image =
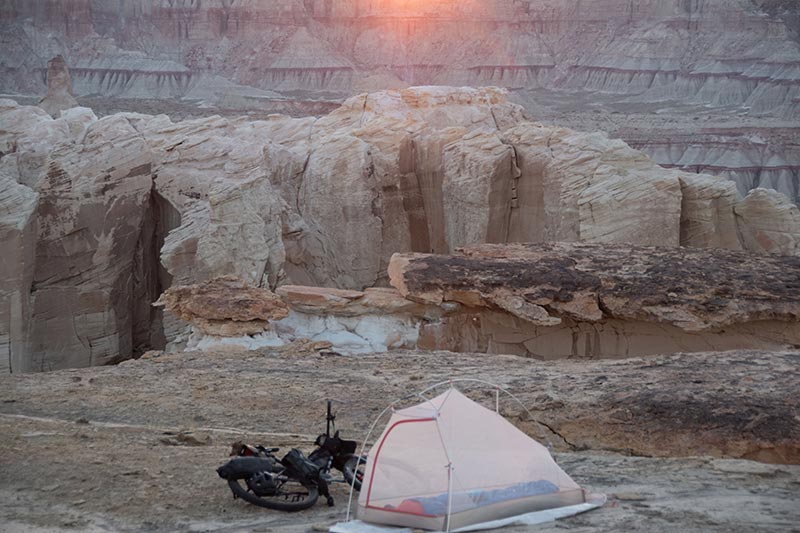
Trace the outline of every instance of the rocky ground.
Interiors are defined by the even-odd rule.
[[[312,436],[323,429],[326,398],[335,399],[343,434],[362,439],[372,418],[392,400],[447,378],[482,378],[510,388],[550,430],[530,422],[511,401],[501,402],[502,411],[533,435],[555,447],[560,465],[588,490],[610,494],[605,508],[545,527],[544,531],[646,530],[651,531],[791,531],[800,523],[800,467],[729,458],[748,455],[767,461],[796,461],[800,430],[800,385],[794,373],[800,353],[735,352],[682,355],[622,361],[567,361],[546,363],[512,356],[401,352],[353,357],[317,353],[299,344],[280,350],[228,354],[214,353],[155,354],[117,366],[0,377],[0,522],[10,531],[319,531],[345,516],[347,495],[343,484],[336,488],[337,505],[332,510],[321,504],[306,512],[292,515],[264,510],[234,500],[213,469],[224,462],[233,439],[309,449]],[[471,396],[493,403],[493,391],[471,389]]]

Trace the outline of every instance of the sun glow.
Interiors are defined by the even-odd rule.
[[[458,0],[384,0],[382,7],[387,11],[395,15],[407,15],[424,16],[422,15],[434,16],[441,13],[453,11],[461,2]]]

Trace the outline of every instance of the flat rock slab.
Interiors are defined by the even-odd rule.
[[[554,243],[535,244],[478,245],[457,250],[453,255],[395,254],[390,261],[389,272],[392,285],[408,298],[427,303],[454,301],[467,305],[498,308],[537,325],[546,326],[558,325],[563,317],[585,322],[595,322],[605,319],[633,320],[669,324],[689,332],[707,331],[747,322],[774,320],[796,323],[800,320],[800,256],[763,256],[742,252],[718,249],[666,248],[600,244]]]
[[[67,370],[38,375],[0,375],[0,413],[79,420],[185,428],[230,427],[248,431],[312,434],[323,428],[325,399],[336,399],[341,415],[338,419],[346,435],[362,436],[376,415],[393,400],[450,378],[479,378],[504,386],[521,399],[541,424],[534,423],[513,401],[503,404],[503,412],[532,435],[560,450],[601,450],[648,456],[679,456],[706,455],[753,459],[773,463],[800,463],[800,382],[795,371],[800,363],[800,352],[764,352],[752,351],[714,352],[611,361],[572,360],[544,362],[513,356],[398,351],[388,354],[356,356],[320,355],[310,346],[292,345],[278,349],[234,354],[197,352],[172,354],[124,363],[116,367]],[[493,406],[494,392],[475,392]]]
[[[114,428],[68,421],[17,419],[0,414],[0,451],[5,459],[0,468],[0,521],[8,531],[41,531],[51,533],[82,531],[98,532],[181,531],[268,532],[304,533],[324,530],[345,518],[348,492],[343,484],[332,484],[335,508],[319,503],[308,511],[290,514],[258,508],[231,497],[230,491],[214,470],[226,461],[231,441],[238,438],[287,448],[296,446],[309,451],[309,439],[250,434],[234,435],[219,431],[194,431],[206,446],[166,445],[163,428]],[[767,475],[738,468],[744,461],[703,458],[680,459],[628,457],[615,454],[599,455],[585,452],[556,454],[557,461],[576,481],[596,492],[608,493],[608,503],[600,510],[541,526],[536,531],[569,531],[587,532],[620,530],[655,531],[790,531],[800,520],[796,499],[800,466],[777,466]],[[531,528],[515,527],[502,530],[508,533],[523,533]],[[310,427],[318,420],[301,419]]]
[[[797,495],[800,467],[712,457],[632,457],[626,454],[691,455],[737,453],[737,449],[722,450],[717,443],[745,438],[764,444],[798,440],[798,383],[792,371],[800,361],[800,353],[739,352],[696,354],[609,362],[566,361],[547,363],[517,357],[411,352],[354,357],[322,356],[298,344],[287,349],[238,354],[210,353],[155,354],[123,365],[0,377],[0,522],[16,529],[56,531],[195,531],[199,530],[308,532],[344,519],[347,493],[342,485],[334,485],[335,508],[319,504],[307,512],[291,514],[263,510],[234,499],[213,470],[225,461],[233,440],[309,450],[314,435],[324,429],[325,398],[333,398],[343,436],[361,439],[373,418],[392,400],[448,378],[482,378],[511,389],[552,432],[529,423],[511,401],[501,401],[501,410],[527,431],[560,449],[588,448],[555,454],[558,461],[573,478],[591,491],[608,493],[610,502],[600,510],[543,526],[541,531],[600,531],[619,530],[676,531],[785,531],[800,523]],[[467,387],[468,395],[493,406],[494,391]],[[683,408],[689,400],[704,412]]]

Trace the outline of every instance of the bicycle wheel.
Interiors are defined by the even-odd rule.
[[[366,463],[366,458],[358,456],[354,454],[348,454],[343,464],[342,470],[345,481],[357,491],[361,490],[362,483],[364,475]]]
[[[229,487],[235,495],[252,504],[271,509],[289,512],[295,512],[310,508],[317,502],[319,495],[318,488],[312,484],[305,484],[293,479],[282,479],[273,494],[260,496],[251,491],[246,485],[242,486],[243,480],[228,480]]]

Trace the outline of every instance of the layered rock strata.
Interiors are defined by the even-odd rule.
[[[288,314],[288,309],[281,299],[268,290],[249,286],[235,276],[220,276],[212,279],[198,286],[175,286],[167,290],[154,305],[163,306],[181,319],[192,324],[203,334],[223,336],[251,335],[261,333],[268,329],[269,322],[285,318]]]
[[[500,89],[422,87],[356,96],[323,118],[293,118],[275,115],[266,120],[213,117],[174,122],[167,117],[127,113],[98,118],[88,108],[72,108],[55,120],[41,109],[0,100],[0,175],[6,176],[14,264],[1,291],[9,301],[8,316],[18,317],[0,324],[0,333],[20,360],[11,367],[27,370],[98,364],[124,358],[153,346],[188,343],[187,323],[171,315],[164,319],[149,306],[168,286],[196,284],[221,275],[234,275],[249,285],[268,289],[293,284],[360,290],[386,284],[389,259],[396,252],[449,253],[457,247],[479,243],[578,241],[603,243],[743,249],[761,253],[797,254],[798,229],[790,201],[778,193],[761,202],[759,193],[742,201],[732,183],[720,177],[661,168],[620,140],[532,122]]]
[[[703,128],[692,132],[652,131],[620,131],[616,133],[633,147],[645,153],[657,163],[667,168],[677,168],[687,172],[706,173],[724,176],[735,182],[741,194],[745,195],[754,188],[769,188],[783,193],[796,203],[800,202],[800,129],[777,127],[773,129],[739,127],[728,129]]]
[[[340,101],[359,92],[427,85],[503,86],[525,98],[532,91],[548,91],[552,105],[570,101],[572,110],[598,111],[598,100],[613,100],[624,114],[638,110],[674,116],[709,112],[724,116],[746,116],[788,119],[795,130],[800,113],[800,48],[797,25],[800,15],[798,3],[776,0],[632,1],[528,0],[410,1],[316,0],[178,1],[155,3],[149,0],[119,2],[79,0],[60,6],[44,0],[9,0],[0,7],[0,89],[11,94],[42,94],[48,59],[61,54],[73,69],[76,94],[87,97],[134,99],[182,99],[188,103],[227,109],[275,109],[291,99]],[[689,171],[724,175],[736,181],[743,195],[756,186],[774,188],[798,202],[800,183],[796,141],[771,142],[758,135],[742,135],[738,127],[732,132],[691,132],[691,138],[640,131],[624,137],[660,163]]]
[[[276,295],[229,281],[215,289],[216,280],[198,287],[169,290],[164,300],[168,309],[193,324],[195,337],[190,349],[273,346],[304,338],[331,343],[334,350],[346,353],[365,353],[401,348],[414,348],[524,355],[542,359],[625,357],[691,351],[759,348],[779,349],[800,345],[800,258],[788,256],[761,257],[741,252],[556,243],[552,244],[480,245],[459,250],[456,255],[396,254],[388,267],[393,289],[347,290],[283,285],[276,291],[290,311],[281,313],[271,325],[239,316],[241,307],[275,306]],[[210,289],[217,308],[209,308],[206,294]],[[257,324],[252,332],[247,324]]]
[[[712,347],[716,350],[763,347],[775,348],[800,345],[800,264],[797,257],[759,257],[739,252],[560,243],[541,245],[482,245],[464,249],[454,256],[395,254],[389,267],[391,283],[407,298],[434,306],[450,301],[466,306],[462,314],[447,317],[438,324],[425,325],[437,331],[425,337],[439,340],[443,349],[455,349],[446,343],[458,341],[461,350],[513,353],[544,358],[571,357],[618,357],[664,353],[676,350],[697,351]]]
[[[220,277],[198,285],[169,288],[156,304],[190,324],[192,331],[185,349],[190,351],[214,349],[255,349],[263,347],[280,346],[305,339],[344,353],[362,353],[383,352],[389,349],[412,348],[418,343],[420,327],[423,322],[436,321],[460,308],[458,304],[450,303],[437,306],[420,304],[406,299],[392,288],[370,288],[363,291],[288,285],[280,286],[276,292],[252,287],[233,277]]]
[[[623,95],[635,102],[686,102],[723,107],[741,106],[754,113],[798,114],[800,47],[797,42],[797,6],[739,0],[706,0],[702,2],[604,0],[600,1],[550,0],[539,2],[512,0],[446,0],[410,1],[320,0],[176,1],[165,4],[142,0],[119,3],[81,0],[57,7],[43,0],[5,1],[0,12],[4,37],[5,84],[15,87],[36,85],[34,74],[56,53],[62,53],[75,68],[76,84],[85,93],[156,97],[185,96],[210,76],[264,89],[350,95],[354,91],[429,84],[456,85],[496,85],[514,88],[552,87],[560,89],[585,89]]]

